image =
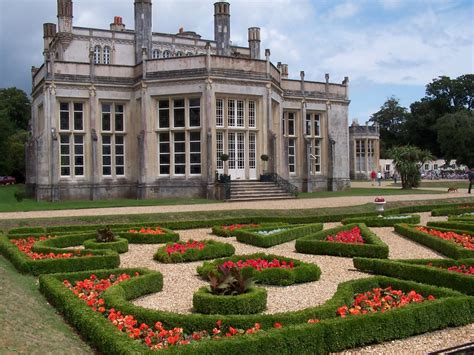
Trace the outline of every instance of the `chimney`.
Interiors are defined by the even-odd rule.
[[[151,53],[152,43],[152,4],[151,0],[135,0],[134,6],[135,30],[135,52],[136,64],[142,62],[142,48],[146,48],[147,53]]]
[[[123,31],[125,30],[125,26],[122,21],[122,17],[118,16],[115,16],[114,18],[114,22],[110,24],[110,30],[113,31]]]
[[[43,30],[44,48],[44,52],[48,51],[51,42],[55,36],[56,34],[56,24],[50,23],[44,23],[43,26]]]
[[[288,79],[288,64],[281,64],[281,78],[284,79]]]
[[[58,28],[58,33],[72,33],[73,6],[72,0],[57,0],[57,6]]]
[[[230,43],[230,4],[227,2],[216,2],[214,5],[214,39],[217,45],[217,55],[231,56]]]
[[[248,29],[248,38],[250,53],[250,57],[253,59],[260,59],[260,28],[258,27],[251,27],[249,28]]]

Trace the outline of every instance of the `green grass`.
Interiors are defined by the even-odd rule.
[[[337,197],[360,196],[369,196],[392,195],[420,194],[442,194],[447,192],[442,191],[432,190],[421,190],[417,189],[405,190],[399,190],[387,188],[352,188],[342,191],[332,191],[306,192],[298,194],[298,198],[318,198]]]
[[[11,353],[62,354],[66,353],[75,354],[94,354],[93,350],[66,324],[61,316],[46,301],[37,288],[38,280],[34,277],[19,274],[14,268],[4,257],[0,255],[0,278],[1,282],[0,303],[0,319],[2,324],[0,328],[0,353],[4,354]]]
[[[14,194],[16,190],[24,187],[21,185],[0,186],[0,212],[19,212],[47,210],[80,209],[95,208],[118,207],[143,206],[181,205],[216,203],[223,201],[210,200],[203,198],[174,198],[152,199],[143,200],[129,199],[97,200],[99,201],[84,200],[70,201],[49,202],[43,201],[39,202],[31,199],[26,199],[19,203],[15,198]]]
[[[467,180],[456,180],[452,181],[423,181],[421,182],[419,187],[426,188],[444,188],[455,187],[463,189],[467,189],[469,185],[469,181]],[[396,187],[400,187],[401,189],[401,183],[393,184],[393,182],[390,186]]]

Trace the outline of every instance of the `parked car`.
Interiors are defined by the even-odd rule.
[[[8,176],[0,176],[0,185],[7,185],[14,184],[16,183],[16,179],[14,177]]]

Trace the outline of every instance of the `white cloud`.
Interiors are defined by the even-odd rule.
[[[358,13],[360,9],[359,5],[358,5],[353,2],[346,2],[335,6],[334,8],[329,11],[328,15],[328,19],[332,20],[335,19],[343,19],[352,17]]]

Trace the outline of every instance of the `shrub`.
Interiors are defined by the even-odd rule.
[[[270,254],[258,253],[245,255],[236,255],[231,257],[218,259],[211,262],[206,262],[197,268],[197,272],[201,277],[206,278],[212,271],[217,272],[217,267],[227,261],[238,262],[239,260],[262,259],[269,261],[275,260],[284,261],[288,263],[293,262],[293,268],[289,269],[275,268],[263,269],[260,271],[250,267],[243,268],[243,272],[250,274],[256,283],[270,285],[287,286],[296,283],[301,283],[319,280],[321,273],[320,269],[316,264],[303,262],[298,260]]]
[[[116,239],[116,237],[113,231],[107,226],[106,228],[97,230],[96,241],[98,243],[105,243],[114,242]]]
[[[474,223],[468,223],[470,222],[460,220],[460,221],[455,220],[451,220],[449,221],[431,221],[427,223],[427,226],[441,228],[450,229],[454,229],[466,231],[474,232]]]
[[[161,231],[163,231],[163,234],[156,234],[142,233],[139,228],[136,233],[130,232],[134,228],[127,229],[121,232],[120,231],[120,236],[127,239],[129,243],[144,244],[158,244],[171,242],[175,242],[179,240],[179,234],[169,229],[164,228],[160,227]]]
[[[84,247],[87,249],[108,249],[113,250],[119,253],[124,253],[128,251],[128,240],[123,238],[117,238],[113,241],[107,242],[98,242],[94,239],[90,239],[83,242]]]
[[[343,225],[355,223],[363,223],[369,227],[384,227],[393,226],[399,223],[404,223],[415,224],[420,222],[420,215],[389,215],[387,216],[361,217],[347,218],[342,220],[341,222]]]
[[[296,240],[295,247],[298,252],[309,254],[316,254],[342,256],[348,257],[359,256],[364,256],[378,258],[388,258],[388,246],[384,243],[372,232],[363,224],[349,224],[344,226],[326,230]],[[344,243],[326,241],[327,236],[338,233],[342,231],[347,231],[357,226],[358,226],[365,243],[364,244]]]
[[[458,261],[447,259],[423,259],[401,260],[391,260],[373,259],[356,257],[353,261],[355,267],[359,270],[372,273],[425,283],[438,286],[447,287],[470,295],[474,295],[474,277],[472,276],[443,269],[448,267],[465,265],[470,266],[474,266],[474,259],[469,259]]]
[[[250,287],[247,292],[235,295],[219,295],[213,294],[207,287],[203,287],[193,294],[193,307],[196,312],[206,314],[217,314],[221,315],[234,314],[253,314],[258,313],[266,309],[267,301],[267,292],[264,288]]]
[[[165,246],[158,249],[154,255],[154,259],[163,263],[170,263],[187,262],[200,260],[204,260],[233,255],[236,249],[232,245],[211,240],[203,240],[201,249],[198,244],[197,247],[184,249],[187,243],[198,243],[191,240],[187,242],[169,243]],[[172,252],[173,247],[181,249],[180,251]]]
[[[322,230],[323,226],[321,223],[316,223],[302,226],[277,226],[246,230],[238,230],[234,231],[237,241],[248,244],[266,248],[300,238],[312,233]],[[273,230],[274,229],[282,229],[279,232],[267,235],[263,235],[260,233]]]
[[[26,192],[24,189],[19,189],[14,192],[14,196],[17,201],[17,202],[21,202],[27,197]]]
[[[458,205],[454,206],[450,206],[437,208],[432,210],[431,213],[432,216],[442,216],[455,215],[459,215],[468,212],[474,212],[474,203],[465,203]]]
[[[123,313],[133,315],[140,323],[153,324],[158,320],[166,327],[182,327],[187,332],[206,330],[211,333],[219,319],[223,326],[246,329],[258,322],[263,330],[255,334],[221,339],[217,341],[203,341],[162,351],[166,353],[195,354],[218,354],[241,353],[243,348],[248,354],[275,353],[328,353],[371,343],[397,339],[443,328],[468,324],[474,322],[474,298],[443,288],[380,276],[350,281],[340,284],[333,298],[323,305],[296,312],[252,315],[228,315],[178,314],[148,309],[133,305],[129,300],[151,293],[160,291],[162,284],[154,281],[160,273],[150,272],[106,289],[103,297],[108,307],[113,307]],[[81,300],[76,297],[71,297],[71,292],[61,283],[66,278],[72,282],[88,277],[90,273],[44,275],[40,276],[40,289],[48,299],[66,318],[98,351],[106,353],[149,353],[147,348],[118,330],[104,317],[93,311]],[[336,310],[342,305],[350,304],[354,295],[375,288],[388,286],[408,292],[412,289],[426,297],[431,294],[437,297],[435,301],[412,304],[388,312],[342,318],[335,318]],[[129,272],[123,269],[93,272],[99,277],[106,277],[112,272]],[[280,322],[284,326],[279,329],[272,329],[274,322]],[[308,325],[307,320],[318,318],[320,323]]]
[[[395,231],[407,238],[415,241],[454,259],[473,258],[474,256],[474,250],[467,249],[460,246],[453,242],[416,230],[414,225],[398,224],[395,227]],[[443,232],[451,232],[473,234],[467,231],[446,229],[436,227],[436,230]]]

